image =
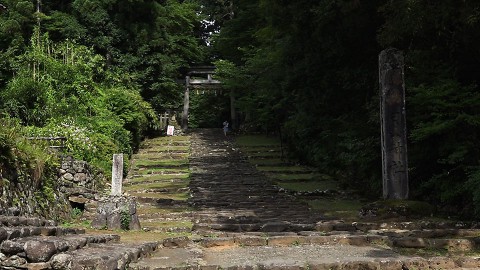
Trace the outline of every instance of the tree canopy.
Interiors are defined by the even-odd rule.
[[[311,1],[235,0],[51,0],[0,0],[6,8],[0,11],[0,112],[6,117],[18,119],[33,134],[70,134],[70,144],[80,157],[105,164],[105,154],[117,151],[132,152],[150,127],[155,127],[155,114],[181,106],[183,89],[181,81],[185,68],[194,65],[215,64],[224,89],[216,95],[192,95],[192,126],[220,126],[229,114],[229,92],[234,90],[240,130],[257,131],[280,135],[290,153],[338,179],[344,185],[374,197],[381,195],[381,163],[378,85],[378,54],[383,49],[395,47],[405,52],[405,65],[410,186],[412,198],[433,202],[441,208],[467,216],[480,215],[480,68],[480,2],[472,0],[405,1],[397,0],[315,0]],[[95,154],[81,141],[89,139],[101,148]]]

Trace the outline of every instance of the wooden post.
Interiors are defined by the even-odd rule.
[[[122,191],[123,171],[123,154],[115,154],[113,155],[112,174],[112,178],[111,195],[115,196],[119,196],[122,195]]]
[[[186,84],[184,96],[184,105],[182,117],[182,130],[184,130],[184,131],[188,129],[188,122],[189,104],[189,89],[190,77],[188,76],[186,76]]]
[[[404,58],[402,52],[392,48],[382,51],[379,56],[380,107],[382,152],[383,194],[384,199],[408,199],[409,194],[408,177],[406,126],[405,97],[404,68]]]

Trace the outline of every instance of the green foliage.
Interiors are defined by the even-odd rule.
[[[104,59],[84,46],[68,41],[58,44],[51,42],[47,35],[42,36],[37,32],[32,39],[32,43],[29,49],[16,63],[18,74],[0,94],[4,102],[0,102],[0,106],[7,113],[22,120],[24,124],[29,125],[29,136],[58,136],[67,138],[66,145],[68,153],[79,159],[85,160],[109,172],[111,157],[113,153],[123,153],[129,155],[137,148],[147,128],[156,128],[156,115],[151,106],[141,98],[139,90],[127,88],[110,82],[106,83],[97,82],[97,78],[114,78],[120,76],[103,70]]]
[[[58,193],[58,188],[55,181],[57,176],[58,158],[47,150],[47,145],[44,141],[26,139],[27,131],[20,125],[18,120],[9,118],[1,117],[0,122],[0,189],[3,195],[0,201],[0,207],[7,208],[13,206],[17,206],[25,213],[40,215],[54,219],[62,216],[63,209],[61,205],[57,203]]]
[[[394,46],[404,51],[406,60],[407,114],[409,137],[409,158],[411,194],[416,198],[426,199],[441,207],[461,210],[466,215],[480,211],[479,178],[480,148],[478,135],[479,113],[478,80],[480,73],[475,67],[480,65],[480,21],[478,1],[468,0],[458,4],[451,1],[299,1],[288,3],[269,0],[234,2],[229,8],[234,15],[220,21],[223,25],[218,35],[214,36],[213,46],[222,60],[217,61],[218,75],[227,89],[236,91],[243,126],[258,130],[279,133],[288,146],[291,153],[339,179],[344,184],[375,197],[381,194],[381,167],[377,83],[378,54],[382,48]],[[226,10],[225,1],[207,5],[207,10]]]
[[[73,208],[71,212],[71,217],[73,220],[77,220],[81,217],[83,213],[81,209],[77,208]]]
[[[230,99],[227,92],[218,90],[215,94],[211,91],[206,91],[204,94],[202,90],[198,90],[198,94],[196,91],[191,91],[190,96],[189,126],[192,128],[203,128],[208,127],[221,128],[223,121],[230,118],[228,107],[229,109]]]
[[[480,209],[477,198],[480,190],[473,184],[478,182],[478,174],[480,157],[479,152],[480,147],[478,133],[480,126],[480,95],[474,86],[462,86],[457,82],[450,80],[443,80],[431,85],[420,85],[411,90],[412,94],[409,100],[411,109],[411,119],[415,124],[411,131],[412,146],[410,148],[410,158],[413,164],[419,164],[412,168],[412,176],[417,179],[423,179],[415,186],[418,193],[428,191],[435,195],[433,199],[438,200],[441,204],[460,205],[470,204],[473,197],[475,201],[475,209]],[[473,210],[466,207],[465,211]]]
[[[131,221],[131,216],[129,211],[126,207],[124,210],[123,208],[121,212],[120,213],[120,219],[121,229],[125,230],[129,230],[130,224],[132,220]]]

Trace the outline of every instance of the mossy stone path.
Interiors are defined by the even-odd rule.
[[[138,208],[139,217],[144,231],[153,233],[150,237],[161,239],[170,236],[174,236],[178,233],[189,233],[192,227],[191,218],[191,211],[186,202],[190,195],[189,184],[189,164],[188,159],[190,152],[190,136],[173,136],[171,137],[160,137],[146,140],[142,144],[141,150],[133,156],[131,163],[131,168],[127,178],[124,182],[124,189],[127,194],[136,198],[137,202],[139,203]]]
[[[155,160],[164,162],[170,152],[173,163],[183,158],[181,150],[170,151],[160,142],[176,139],[160,138],[146,143],[152,148],[159,144],[163,148],[149,149],[137,155],[137,159],[149,156],[149,160],[137,163],[152,170],[147,173],[138,173],[143,168],[135,168],[129,181],[131,192],[140,199],[147,193],[165,194],[170,200],[156,199],[140,205],[140,212],[144,206],[150,211],[145,217],[150,228],[157,230],[191,218],[191,230],[187,237],[173,237],[164,239],[161,247],[150,257],[130,265],[132,269],[284,269],[479,269],[480,261],[476,256],[478,232],[466,224],[459,226],[454,222],[395,222],[358,220],[359,200],[348,192],[342,191],[333,179],[311,168],[298,165],[295,161],[287,160],[278,142],[264,137],[241,137],[237,140],[224,136],[220,129],[196,130],[190,134],[189,163],[189,176],[181,175],[183,161],[163,167],[180,171],[168,171],[155,167]],[[161,212],[174,207],[178,209],[177,216]],[[189,196],[182,196],[188,190],[178,183],[188,186]],[[154,214],[152,207],[156,207],[160,213]],[[164,223],[155,228],[155,221]],[[179,137],[180,142],[188,139]]]
[[[192,134],[192,151],[190,159],[191,177],[190,185],[192,194],[189,204],[196,209],[194,213],[194,229],[199,230],[215,230],[240,232],[245,231],[257,231],[270,232],[314,230],[316,222],[324,219],[321,213],[310,210],[308,205],[281,191],[265,175],[266,170],[257,170],[245,157],[232,139],[215,130],[202,130]],[[284,172],[294,172],[291,167],[278,167]],[[299,171],[304,172],[309,170],[301,167],[294,167]],[[260,167],[267,168],[270,173],[275,167]],[[272,151],[268,153],[280,153]]]

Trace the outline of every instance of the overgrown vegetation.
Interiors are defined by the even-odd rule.
[[[407,108],[410,184],[412,199],[427,200],[442,209],[465,217],[480,216],[480,140],[478,131],[480,126],[479,70],[480,60],[480,4],[476,1],[392,1],[378,0],[370,1],[326,0],[285,2],[269,0],[249,0],[240,2],[224,1],[208,5],[221,27],[212,43],[218,58],[219,75],[226,89],[236,91],[242,126],[280,135],[293,154],[368,196],[381,197],[381,167],[378,94],[378,55],[381,50],[392,46],[404,51],[406,62]],[[219,10],[228,15],[218,19]]]
[[[63,218],[62,213],[66,213],[65,203],[59,195],[56,180],[57,175],[58,161],[57,157],[48,151],[46,143],[41,141],[28,140],[26,137],[27,132],[24,127],[20,125],[18,119],[4,118],[0,118],[0,191],[2,194],[0,201],[0,207],[5,209],[14,207],[24,213],[40,216],[49,217],[56,220]]]
[[[22,131],[3,130],[0,139],[2,183],[7,186],[6,182],[21,182],[28,178],[41,182],[38,198],[52,198],[52,185],[56,179],[55,166],[49,161],[50,157],[36,155],[22,160],[23,151],[17,145],[24,141],[22,137],[66,137],[65,151],[76,158],[87,161],[96,168],[102,169],[108,178],[113,153],[125,153],[125,165],[130,155],[138,148],[141,141],[148,133],[155,132],[158,127],[157,114],[169,109],[176,109],[182,101],[182,86],[176,82],[182,70],[193,62],[202,60],[204,54],[199,32],[201,25],[200,6],[193,1],[127,1],[119,0],[83,1],[33,1],[3,0],[0,16],[0,121],[16,123],[8,126]],[[13,204],[22,204],[23,198],[1,198]],[[17,171],[5,177],[7,169]],[[25,147],[36,144],[24,143]]]

